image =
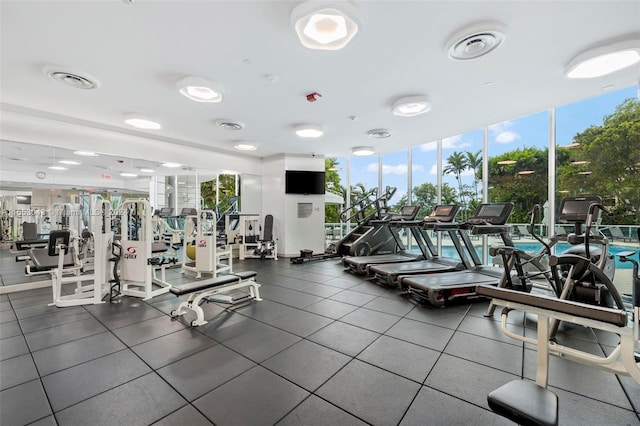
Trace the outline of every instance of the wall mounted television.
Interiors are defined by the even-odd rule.
[[[288,170],[285,173],[285,194],[325,194],[325,172],[289,170]]]

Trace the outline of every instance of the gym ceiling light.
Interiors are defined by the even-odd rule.
[[[253,151],[257,150],[257,145],[244,141],[238,141],[234,143],[234,148],[240,151]]]
[[[580,54],[570,61],[565,70],[566,76],[573,79],[581,79],[594,78],[606,75],[612,73],[640,62],[640,39],[633,39],[614,43],[588,50]]]
[[[203,102],[214,103],[221,102],[224,94],[224,87],[219,83],[207,80],[200,77],[190,76],[180,80],[176,83],[176,87],[179,92],[186,97],[196,102]]]
[[[137,177],[138,175],[134,173],[122,172],[124,173],[120,173],[120,176],[123,177]]]
[[[95,157],[99,156],[99,155],[93,152],[78,150],[80,151],[74,151],[73,153],[76,155],[80,156]]]
[[[427,100],[426,96],[418,95],[416,96],[404,97],[397,100],[392,107],[392,113],[397,116],[411,117],[426,113],[432,109],[432,105]]]
[[[358,31],[360,25],[356,10],[346,1],[321,2],[310,0],[299,5],[292,10],[291,17],[291,22],[302,44],[309,49],[328,50],[339,50],[346,46]]]
[[[367,146],[361,146],[357,147],[352,148],[352,155],[357,156],[369,156],[375,154],[375,150],[373,147]]]
[[[138,114],[131,113],[125,115],[125,123],[131,126],[139,129],[148,130],[156,130],[161,129],[161,124],[150,117]]]
[[[166,162],[164,163],[162,163],[163,168],[164,167],[171,168],[176,168],[181,167],[181,165],[176,163]]]
[[[323,135],[324,131],[318,126],[309,124],[305,124],[297,126],[295,131],[298,136],[304,138],[317,138]]]
[[[81,163],[77,161],[69,160],[62,160],[58,161],[60,164],[71,165],[80,165]]]

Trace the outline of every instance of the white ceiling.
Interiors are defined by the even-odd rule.
[[[586,49],[623,38],[640,38],[640,1],[352,1],[362,24],[357,36],[341,51],[308,50],[298,41],[290,21],[290,12],[301,1],[137,1],[132,6],[121,0],[83,1],[1,1],[1,95],[3,115],[16,114],[71,126],[110,132],[110,137],[167,142],[179,153],[186,147],[233,153],[233,141],[241,139],[257,143],[260,149],[243,157],[267,157],[278,154],[348,156],[353,146],[370,145],[383,154],[500,122],[636,84],[640,78],[640,67],[632,67],[604,77],[588,80],[568,80],[563,73],[567,62]],[[483,21],[504,24],[506,39],[500,47],[482,58],[457,62],[446,57],[446,42],[461,30]],[[227,91],[222,104],[195,103],[180,95],[175,88],[176,81],[190,74],[221,82]],[[399,96],[427,94],[434,108],[430,113],[411,118],[392,116],[391,105]],[[48,79],[43,70],[50,65],[97,79],[101,86],[94,90],[78,90]],[[156,131],[138,131],[123,124],[123,115],[134,111],[158,118],[164,129]],[[309,122],[324,126],[325,135],[317,140],[302,140],[293,133],[293,125]],[[30,143],[29,133],[3,120],[1,138]],[[19,166],[25,168],[52,161],[50,151],[27,150],[30,161]],[[214,125],[219,118],[243,122],[245,128],[231,132]],[[366,132],[376,128],[389,129],[392,137],[374,141]],[[2,147],[2,168],[9,167],[6,156],[22,157],[10,151],[6,142]],[[113,152],[105,145],[91,149],[127,157],[127,151]],[[311,104],[305,96],[316,91],[323,96]]]

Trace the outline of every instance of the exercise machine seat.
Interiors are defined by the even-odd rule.
[[[236,282],[249,279],[257,276],[257,272],[253,271],[247,271],[243,272],[235,272],[230,275],[222,275],[212,279],[193,282],[176,286],[172,286],[170,289],[171,293],[177,296],[188,294],[205,290],[211,288],[233,283]]]
[[[554,426],[558,425],[558,396],[551,391],[539,386],[534,382],[526,380],[514,380],[489,393],[487,400],[490,408],[496,413],[522,425]]]

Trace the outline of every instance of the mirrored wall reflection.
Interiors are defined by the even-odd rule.
[[[214,210],[219,218],[226,213],[240,211],[240,190],[241,176],[236,174],[206,174],[204,175],[188,175],[166,176],[158,181],[157,187],[158,201],[158,208],[174,209],[172,214],[179,216],[191,209],[207,209]]]

